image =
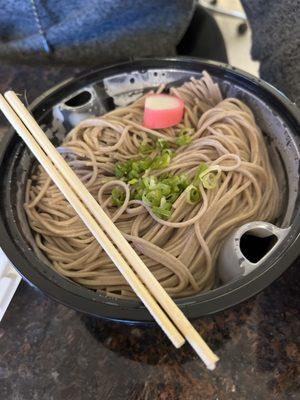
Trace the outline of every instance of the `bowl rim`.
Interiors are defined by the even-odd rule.
[[[300,118],[300,112],[295,104],[288,99],[283,93],[261,79],[239,69],[223,63],[188,57],[170,57],[168,58],[141,58],[96,69],[79,74],[56,85],[42,94],[31,103],[30,108],[35,116],[45,113],[52,97],[66,96],[65,91],[72,86],[72,92],[81,87],[81,82],[87,79],[94,83],[96,77],[98,82],[107,76],[123,72],[129,72],[137,69],[162,68],[188,69],[200,72],[204,69],[221,74],[232,81],[238,81],[239,85],[245,85],[250,92],[257,94],[257,89],[262,93],[259,97],[266,101],[273,101],[279,111],[287,113],[286,117],[296,133],[299,132]],[[151,316],[143,305],[137,301],[119,299],[115,299],[99,294],[88,297],[83,296],[80,290],[71,291],[59,286],[40,271],[32,265],[33,258],[29,255],[25,257],[13,239],[11,229],[7,226],[7,222],[0,213],[0,245],[13,264],[25,279],[41,290],[47,295],[57,301],[76,310],[104,318],[123,321],[142,322],[154,321]],[[255,295],[282,274],[300,253],[300,220],[297,226],[292,227],[285,247],[281,246],[257,269],[250,274],[236,281],[222,286],[211,291],[186,298],[179,299],[175,301],[190,319],[218,312],[235,305]],[[0,143],[0,167],[8,149],[19,139],[12,129]],[[72,285],[79,286],[73,282]]]

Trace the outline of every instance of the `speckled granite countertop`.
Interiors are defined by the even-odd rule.
[[[300,399],[299,369],[300,361],[299,341],[300,333],[299,311],[300,307],[300,258],[290,269],[278,280],[256,297],[227,311],[194,322],[196,327],[220,357],[221,361],[214,372],[209,372],[188,346],[176,351],[158,328],[140,328],[97,320],[69,309],[50,300],[37,290],[23,282],[20,286],[0,326],[0,400],[83,400],[96,399],[111,400],[267,400]],[[47,88],[73,74],[72,70],[63,68],[5,67],[0,68],[0,91],[11,88],[22,93],[26,88],[29,102]]]

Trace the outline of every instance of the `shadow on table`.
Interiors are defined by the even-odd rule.
[[[197,360],[198,357],[189,344],[185,344],[181,349],[175,349],[171,343],[161,330],[156,325],[142,326],[127,325],[122,323],[106,321],[82,314],[81,319],[87,330],[97,341],[101,343],[108,349],[123,357],[152,365],[173,363],[177,362],[181,364],[185,363],[191,360]],[[244,323],[251,312],[253,306],[250,302],[246,302],[242,306],[238,306],[231,310],[219,314],[212,317],[206,317],[193,321],[194,326],[211,348],[217,353],[229,340],[233,340],[236,333]]]
[[[234,369],[239,370],[241,361],[247,358],[246,368],[261,372],[266,378],[270,387],[275,393],[284,389],[292,388],[296,381],[297,366],[296,358],[300,356],[295,342],[299,336],[299,321],[296,317],[300,308],[299,283],[300,271],[298,267],[299,259],[284,275],[261,293],[253,298],[237,306],[213,316],[204,317],[193,322],[193,324],[210,346],[221,358],[220,369]],[[178,363],[183,364],[189,361],[198,359],[192,348],[187,344],[177,351],[157,326],[136,326],[102,320],[88,316],[82,315],[81,320],[90,334],[106,348],[122,357],[152,365]]]

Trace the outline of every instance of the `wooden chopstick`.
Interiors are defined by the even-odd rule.
[[[8,104],[0,93],[0,107],[7,118],[19,134],[40,163],[57,186],[72,206],[99,243],[110,257],[139,298],[140,298],[153,317],[163,330],[177,349],[184,344],[185,340],[155,300],[148,290],[135,274],[122,256],[102,230],[81,201],[67,183],[40,147],[34,138]]]
[[[127,260],[161,306],[186,339],[205,363],[209,369],[213,369],[218,358],[211,350],[204,341],[176,304],[167,293],[120,232],[90,193],[51,143],[37,123],[13,91],[5,92],[5,97],[39,144],[66,180],[89,210],[96,220],[123,254]]]

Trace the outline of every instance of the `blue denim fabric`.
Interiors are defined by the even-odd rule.
[[[194,8],[194,0],[57,0],[0,0],[0,58],[29,60],[34,55],[39,57],[36,61],[50,60],[73,64],[99,64],[121,59],[126,59],[136,56],[175,54],[175,48],[185,31],[191,19]]]
[[[20,61],[39,63],[61,63],[79,66],[82,65],[105,64],[120,60],[140,56],[162,56],[175,54],[175,48],[187,28],[192,17],[196,0],[0,0],[0,61]],[[260,62],[260,75],[283,91],[295,101],[300,103],[300,0],[242,0],[243,4],[251,25],[253,34],[252,57]],[[229,18],[227,23],[233,23]]]

